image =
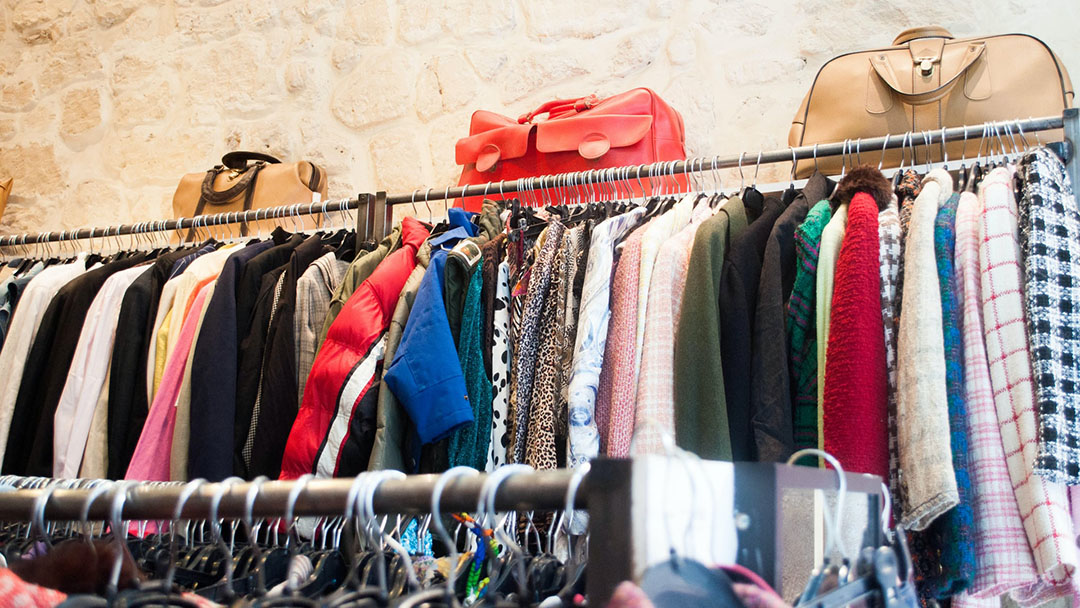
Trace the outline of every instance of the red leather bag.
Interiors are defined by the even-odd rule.
[[[458,186],[576,171],[686,159],[683,121],[680,114],[649,89],[638,88],[601,100],[594,96],[550,101],[515,120],[489,111],[479,110],[472,115],[469,135],[456,143],[456,163],[464,166]],[[471,211],[479,211],[482,196],[457,199],[455,205]],[[546,120],[536,119],[546,113]]]

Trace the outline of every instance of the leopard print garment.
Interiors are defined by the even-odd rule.
[[[566,285],[565,310],[563,316],[563,325],[564,337],[559,368],[561,372],[559,380],[558,400],[555,411],[556,415],[556,433],[560,467],[566,467],[566,453],[568,449],[569,422],[568,401],[570,379],[572,374],[577,324],[579,312],[581,289],[577,282],[586,263],[583,255],[587,250],[587,229],[583,226],[579,226],[567,231],[568,241],[566,268]]]
[[[542,317],[552,278],[555,254],[560,247],[565,229],[561,223],[553,220],[547,229],[546,239],[533,265],[528,271],[528,289],[520,319],[520,328],[514,345],[516,378],[513,378],[516,398],[512,405],[513,462],[524,462],[528,432],[529,411],[532,401],[533,381],[537,367],[537,356],[542,335],[540,331]]]
[[[558,467],[555,443],[556,411],[560,396],[561,360],[565,337],[565,324],[564,320],[566,299],[569,283],[566,273],[569,235],[564,234],[559,249],[555,254],[548,298],[544,301],[539,334],[541,340],[536,361],[535,377],[529,411],[526,441],[525,463],[538,470],[550,470]]]

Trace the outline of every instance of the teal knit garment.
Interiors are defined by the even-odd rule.
[[[468,284],[462,316],[461,331],[458,346],[458,354],[474,416],[474,422],[456,431],[451,439],[448,451],[450,466],[467,466],[484,471],[489,450],[492,423],[493,389],[483,360],[483,347],[484,333],[483,329],[484,313],[481,295],[483,273],[474,270]]]

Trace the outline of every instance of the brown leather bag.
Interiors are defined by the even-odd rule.
[[[1043,41],[1025,34],[1009,34],[974,38],[956,39],[940,25],[904,30],[889,47],[850,53],[831,59],[819,71],[793,121],[789,136],[789,146],[800,146],[876,137],[913,131],[931,131],[951,127],[1061,114],[1073,101],[1073,86],[1064,65]],[[825,172],[838,172],[842,158],[820,158],[816,164]],[[898,166],[902,152],[894,149],[885,156],[885,166]],[[959,158],[965,142],[961,141],[947,145],[949,158]],[[797,172],[801,178],[813,173],[815,161],[802,161]],[[981,132],[973,132],[966,149],[969,156],[976,153]],[[929,147],[934,162],[942,159],[941,145]],[[862,147],[876,162],[881,155]],[[1059,131],[1049,133],[1049,140],[1062,138]],[[919,160],[926,158],[919,150]]]
[[[174,194],[173,209],[175,217],[191,217],[204,214],[214,214],[293,204],[317,202],[326,198],[328,180],[323,169],[311,162],[282,163],[272,156],[255,152],[235,151],[223,155],[221,164],[204,173],[193,173],[183,176]],[[247,235],[247,223],[241,225],[241,233]]]

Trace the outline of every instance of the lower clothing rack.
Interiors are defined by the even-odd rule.
[[[791,492],[836,491],[839,476],[831,470],[766,463],[702,462],[690,468],[681,457],[648,456],[625,460],[594,460],[589,470],[517,471],[511,474],[448,475],[438,503],[440,512],[474,512],[485,493],[485,484],[495,476],[502,478],[486,489],[493,492],[496,511],[556,511],[570,504],[589,513],[587,587],[589,598],[603,606],[621,581],[636,579],[658,556],[665,558],[676,545],[674,539],[656,535],[665,528],[664,519],[678,516],[705,517],[712,521],[691,521],[714,529],[729,523],[739,551],[730,551],[738,563],[755,571],[783,594],[786,563],[794,553],[793,544],[808,543],[806,524],[785,511],[792,503]],[[75,522],[92,521],[109,521],[116,491],[123,491],[122,521],[172,520],[186,483],[91,480],[63,480],[9,477],[0,478],[0,482],[20,489],[0,493],[0,521],[19,522],[34,521],[39,510],[45,521]],[[182,505],[181,519],[206,519],[214,512],[219,519],[282,517],[291,503],[293,516],[336,516],[345,515],[356,478],[240,482],[236,480],[200,485]],[[382,478],[372,493],[372,507],[376,514],[430,513],[439,474]],[[857,531],[862,546],[877,546],[883,538],[882,485],[878,477],[844,472],[848,494],[859,495],[865,504]],[[719,503],[695,512],[686,510],[687,503],[698,504],[701,494],[692,476],[698,468],[726,499],[729,509]],[[681,547],[679,553],[705,560],[716,554],[715,547],[700,547],[697,540]]]

